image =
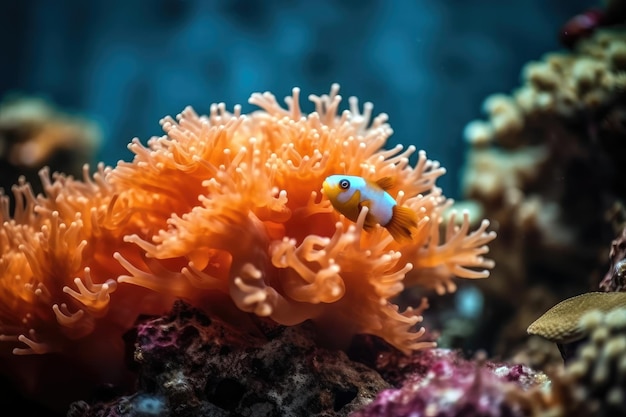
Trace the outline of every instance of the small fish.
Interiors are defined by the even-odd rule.
[[[365,219],[364,226],[365,230],[369,230],[377,224],[385,227],[396,241],[406,241],[412,238],[411,230],[417,227],[417,220],[415,212],[407,207],[399,206],[393,197],[387,192],[393,185],[393,179],[387,176],[375,182],[369,181],[359,176],[333,175],[326,178],[323,184],[323,191],[335,209],[352,221],[356,222],[362,207],[368,207],[369,210]]]
[[[604,0],[601,7],[596,7],[582,12],[569,19],[561,28],[559,32],[561,43],[568,48],[573,48],[582,40],[589,37],[597,30],[601,28],[622,26],[626,21],[626,3],[622,0]]]
[[[572,48],[581,40],[590,37],[598,28],[605,26],[606,18],[606,14],[603,10],[597,9],[590,9],[574,16],[567,21],[561,28],[559,32],[559,37],[562,44],[568,48]]]

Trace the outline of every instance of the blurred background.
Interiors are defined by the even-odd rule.
[[[523,64],[549,51],[560,49],[557,32],[566,19],[595,4],[584,0],[393,0],[297,0],[126,0],[4,1],[0,21],[0,97],[21,94],[42,97],[64,111],[95,121],[100,137],[95,158],[109,164],[132,157],[125,145],[135,136],[145,142],[151,135],[160,135],[159,118],[179,113],[187,104],[204,114],[213,102],[225,102],[229,108],[240,102],[248,112],[247,99],[252,92],[270,91],[279,97],[287,96],[295,85],[301,87],[303,95],[327,93],[332,82],[339,82],[343,97],[352,96],[375,103],[375,111],[388,113],[395,133],[391,143],[413,144],[427,151],[430,158],[439,160],[450,172],[439,182],[448,196],[455,197],[459,191],[458,176],[464,157],[463,127],[481,114],[481,103],[489,93],[508,92],[517,85]]]

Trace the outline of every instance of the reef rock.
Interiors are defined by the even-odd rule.
[[[510,401],[512,395],[523,396],[524,392],[539,388],[548,382],[544,374],[518,364],[493,362],[480,357],[469,360],[463,358],[458,351],[443,349],[430,349],[417,352],[410,356],[400,358],[382,354],[378,365],[383,375],[389,375],[390,370],[401,369],[405,376],[404,380],[393,378],[400,383],[397,388],[388,389],[381,392],[376,400],[362,410],[352,415],[352,417],[369,417],[388,416],[401,417],[424,416],[451,417],[476,416],[489,417],[500,417],[529,416],[517,401]]]
[[[134,359],[139,367],[138,389],[136,393],[107,402],[88,404],[83,401],[73,403],[67,416],[74,417],[127,416],[217,416],[283,416],[287,415],[328,416],[344,416],[365,406],[382,390],[390,386],[376,372],[359,363],[353,362],[342,352],[315,347],[312,327],[307,324],[291,327],[265,326],[263,331],[253,334],[212,318],[182,302],[177,302],[170,315],[145,321],[137,326]]]

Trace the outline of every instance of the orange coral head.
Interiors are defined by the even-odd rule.
[[[243,116],[237,106],[232,114],[221,104],[212,106],[209,116],[199,116],[189,107],[175,119],[167,117],[161,123],[167,135],[149,140],[147,148],[135,140],[129,147],[136,154],[132,163],[120,162],[107,179],[122,191],[120,196],[145,223],[145,233],[128,235],[124,239],[145,251],[148,269],[118,253],[114,256],[130,273],[118,282],[134,284],[183,297],[209,310],[208,294],[226,294],[241,310],[269,317],[280,323],[293,324],[311,318],[323,327],[331,322],[346,334],[361,332],[377,334],[404,351],[430,345],[418,341],[423,331],[413,331],[423,307],[401,313],[390,300],[409,282],[435,288],[440,292],[454,289],[452,275],[471,278],[487,277],[492,262],[482,257],[495,234],[486,232],[487,221],[475,233],[469,233],[467,215],[460,228],[451,223],[447,236],[440,243],[438,226],[448,202],[434,182],[446,171],[420,151],[416,167],[408,164],[415,147],[382,149],[392,131],[384,114],[371,118],[372,104],[366,103],[361,114],[356,98],[350,99],[350,110],[339,112],[338,86],[334,84],[329,95],[309,96],[315,107],[314,113],[304,114],[299,107],[299,89],[286,99],[287,109],[281,107],[271,93],[253,94],[249,101],[262,109]],[[354,224],[333,210],[327,198],[318,194],[325,178],[339,171],[372,181],[385,176],[394,179],[390,195],[413,212],[417,222],[411,242],[398,243],[378,225],[366,224],[365,215],[353,215]]]
[[[8,342],[17,354],[45,353],[51,351],[81,352],[86,356],[94,350],[76,348],[83,341],[95,347],[101,338],[117,338],[134,321],[137,314],[161,312],[177,296],[199,307],[230,316],[234,310],[265,316],[288,326],[311,318],[328,338],[363,333],[378,335],[404,351],[433,345],[420,340],[424,329],[416,329],[426,304],[401,312],[391,300],[407,286],[418,285],[435,289],[440,293],[455,290],[453,277],[486,278],[494,262],[483,258],[494,235],[485,221],[471,233],[467,212],[458,226],[451,216],[445,236],[439,236],[443,212],[450,204],[434,182],[446,171],[420,151],[415,166],[408,164],[415,147],[383,149],[392,131],[384,114],[372,118],[372,105],[366,102],[361,113],[356,98],[350,98],[350,109],[341,112],[337,84],[328,95],[310,96],[316,110],[308,115],[300,110],[298,88],[286,99],[287,109],[281,107],[271,93],[253,94],[250,101],[261,109],[243,116],[239,107],[229,113],[223,104],[213,105],[209,114],[201,117],[188,107],[175,119],[168,116],[161,121],[165,136],[151,138],[145,147],[136,138],[129,146],[135,158],[89,176],[87,170],[82,181],[60,175],[51,179],[44,170],[42,178],[46,195],[36,196],[24,182],[15,188],[16,212],[10,217],[7,197],[0,197],[0,341]],[[369,222],[365,208],[350,216],[352,221],[333,209],[327,197],[320,194],[324,179],[338,172],[370,181],[390,177],[388,195],[415,218],[410,240],[395,241],[379,222]]]
[[[409,285],[421,285],[442,292],[455,290],[453,276],[483,279],[494,264],[483,257],[494,234],[486,232],[488,221],[470,233],[467,213],[458,226],[451,217],[445,236],[439,236],[443,210],[450,205],[434,182],[446,171],[420,151],[415,166],[408,164],[415,147],[383,149],[392,131],[384,114],[372,118],[372,104],[366,103],[361,113],[356,98],[350,98],[350,110],[339,112],[338,86],[334,84],[329,95],[310,96],[316,110],[308,115],[300,110],[298,88],[286,99],[287,109],[281,107],[270,93],[252,95],[250,102],[262,108],[252,113],[228,112],[223,104],[213,105],[208,116],[200,116],[188,107],[176,119],[167,117],[161,121],[165,136],[151,138],[145,147],[136,138],[129,146],[135,158],[111,168],[100,165],[92,176],[85,167],[83,180],[42,171],[43,194],[36,196],[24,180],[14,187],[16,211],[11,214],[8,197],[0,195],[0,348],[21,356],[59,352],[90,380],[119,383],[124,377],[122,335],[140,314],[163,313],[175,298],[183,298],[200,308],[237,320],[251,312],[289,326],[311,318],[319,327],[321,337],[336,343],[347,342],[354,333],[376,334],[405,352],[434,345],[421,340],[425,329],[416,328],[427,302],[401,312],[391,300]],[[337,172],[371,181],[388,176],[393,184],[386,192],[415,219],[410,240],[396,241],[379,222],[368,221],[369,207],[346,217],[333,209],[327,197],[320,194],[324,179]],[[42,368],[24,373],[26,385],[36,388],[52,361],[40,361]],[[18,370],[28,358],[10,361]]]

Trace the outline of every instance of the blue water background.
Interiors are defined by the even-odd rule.
[[[373,101],[376,111],[388,113],[395,132],[390,143],[414,144],[447,167],[449,173],[440,182],[448,196],[458,195],[458,178],[466,150],[461,134],[466,123],[481,116],[481,102],[493,92],[510,92],[519,82],[520,69],[527,61],[540,58],[544,52],[560,49],[556,33],[565,20],[595,3],[579,0],[317,0],[313,1],[255,0],[212,1],[208,0],[117,0],[19,1],[3,0],[0,16],[0,94],[15,92],[42,95],[63,108],[83,113],[101,123],[105,140],[97,159],[112,165],[118,160],[132,158],[125,145],[135,136],[145,142],[151,135],[160,135],[159,118],[176,114],[188,104],[205,113],[211,103],[224,101],[229,108],[240,102],[246,112],[253,108],[246,103],[251,92],[269,90],[282,99],[295,86],[301,87],[304,95],[326,93],[333,82],[341,83],[343,96],[357,95],[362,101]]]

